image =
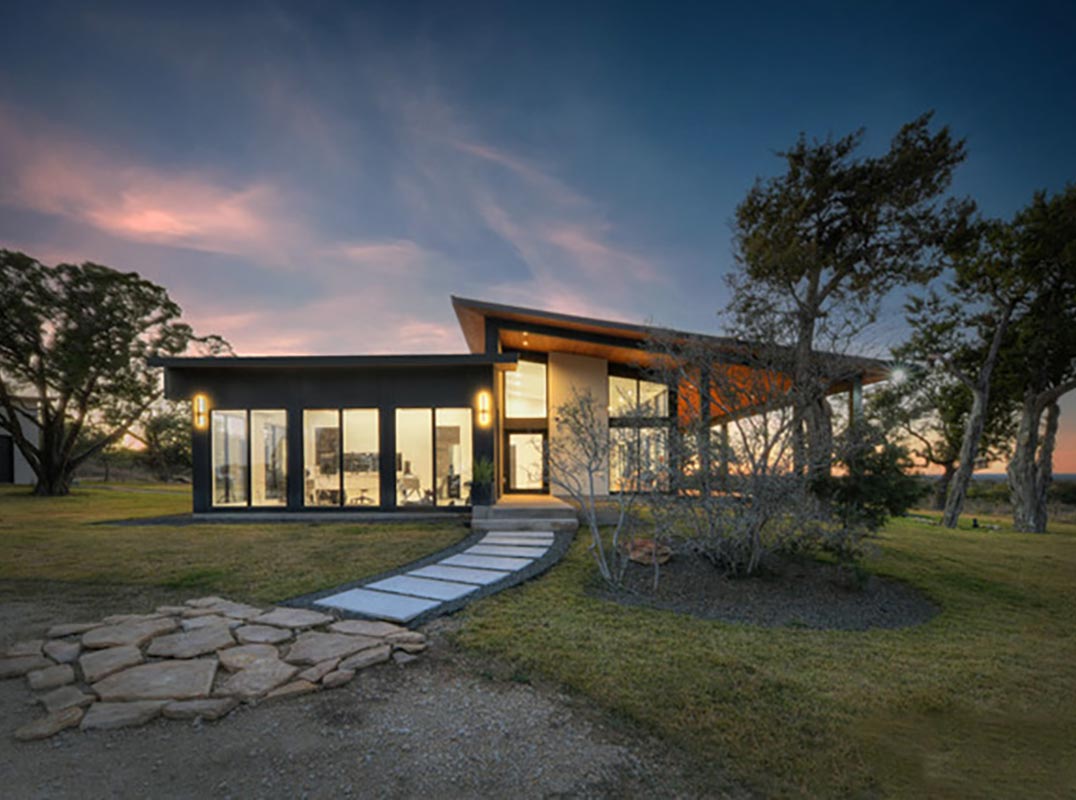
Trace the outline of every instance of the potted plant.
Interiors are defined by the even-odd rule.
[[[492,491],[495,469],[493,462],[489,458],[479,457],[474,463],[472,471],[471,492],[471,506],[490,505],[492,498]]]

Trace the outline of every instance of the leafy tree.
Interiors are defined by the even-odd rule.
[[[966,387],[943,370],[918,369],[909,365],[912,375],[900,382],[892,381],[870,394],[867,415],[878,419],[880,423],[922,468],[938,467],[942,470],[931,496],[931,506],[939,511],[944,509],[949,487],[957,468],[966,420],[971,408],[971,394]],[[1013,433],[1013,418],[1007,403],[992,403],[987,417],[982,446],[982,457],[993,461],[1007,456]],[[925,360],[924,356],[905,347],[894,350],[894,357],[900,362]]]
[[[1025,314],[1012,325],[1011,340],[1003,352],[998,371],[998,384],[1019,405],[1019,419],[1012,456],[1007,468],[1015,529],[1030,532],[1045,532],[1047,520],[1047,496],[1052,478],[1052,459],[1060,417],[1059,398],[1076,388],[1076,185],[1071,185],[1063,192],[1048,199],[1043,192],[1036,194],[1031,204],[1017,218],[1021,256],[1021,269],[1035,276],[1036,285]]]
[[[794,382],[798,396],[796,402],[795,446],[797,469],[807,469],[811,484],[829,471],[833,447],[832,420],[825,393],[832,378],[820,365],[816,348],[822,336],[836,339],[853,335],[875,319],[880,301],[894,286],[923,281],[938,273],[945,244],[971,213],[970,201],[942,200],[957,165],[965,158],[964,142],[953,140],[947,126],[931,134],[929,112],[902,127],[885,153],[876,157],[857,157],[863,130],[839,139],[808,142],[803,135],[789,151],[779,154],[787,164],[783,175],[756,182],[735,213],[736,257],[741,269],[732,279],[734,315],[748,331],[755,320],[779,317],[795,351]]]
[[[190,474],[192,463],[189,404],[164,402],[147,416],[141,426],[141,435],[135,434],[145,446],[141,459],[157,479],[164,481],[172,480],[179,474]]]
[[[45,265],[23,253],[0,250],[0,406],[4,411],[0,427],[8,431],[37,476],[36,495],[62,495],[68,492],[74,471],[82,462],[121,438],[161,394],[160,375],[146,365],[151,357],[181,354],[195,345],[216,353],[228,347],[219,337],[198,338],[180,319],[181,311],[164,289],[132,273],[123,273],[96,263]],[[26,410],[17,398],[30,396],[37,402],[37,413]]]
[[[1064,231],[1053,230],[1065,216],[1051,213],[1041,197],[1008,222],[997,220],[980,221],[969,228],[970,234],[953,253],[952,269],[944,297],[933,291],[910,299],[907,308],[913,331],[910,346],[931,355],[935,363],[962,383],[971,394],[971,407],[966,418],[956,472],[950,485],[943,517],[945,527],[956,527],[976,464],[980,456],[999,364],[1034,358],[1045,358],[1052,366],[1025,364],[1024,375],[996,382],[1010,396],[1040,397],[1042,406],[1037,415],[1034,401],[1024,416],[1035,421],[1033,428],[1038,431],[1038,421],[1065,385],[1066,367],[1062,367],[1066,335],[1047,330],[1056,323],[1063,326],[1065,309],[1071,307],[1071,277],[1066,277]],[[1028,449],[1018,444],[1016,460],[1027,457]],[[1040,454],[1051,459],[1053,435],[1046,431],[1051,450]],[[1024,436],[1029,442],[1038,438],[1028,433]]]

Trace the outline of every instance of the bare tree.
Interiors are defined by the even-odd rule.
[[[602,536],[598,499],[607,495],[611,448],[608,424],[601,405],[589,390],[581,391],[573,387],[572,398],[556,410],[555,420],[557,435],[551,437],[548,453],[549,484],[562,490],[580,506],[591,536],[590,551],[593,555],[603,579],[612,587],[620,587],[629,559],[621,543],[633,522],[632,510],[637,498],[635,491],[620,492],[610,495],[608,501],[617,511],[608,542]],[[619,465],[630,480],[635,481],[640,471],[637,456],[629,454],[626,461]]]

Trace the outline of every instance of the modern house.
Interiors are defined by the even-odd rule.
[[[462,511],[470,509],[470,484],[476,460],[489,460],[495,467],[494,496],[549,492],[544,459],[550,437],[558,435],[553,415],[577,390],[588,390],[598,402],[614,443],[634,446],[658,459],[684,402],[676,387],[653,382],[648,369],[655,355],[646,347],[656,328],[453,297],[452,302],[470,353],[443,355],[403,355],[161,358],[154,364],[165,368],[166,397],[193,402],[193,502],[195,514],[294,511],[321,513],[408,510]],[[885,364],[871,359],[842,358],[842,378],[831,391],[847,391],[855,404],[862,385],[885,378]],[[705,337],[732,359],[743,342]],[[598,487],[599,494],[622,489],[614,463],[609,484]]]

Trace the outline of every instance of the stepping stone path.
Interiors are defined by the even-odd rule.
[[[489,532],[481,541],[461,552],[443,558],[437,562],[396,575],[317,599],[314,604],[327,609],[344,611],[368,617],[406,623],[421,615],[436,611],[442,605],[465,598],[483,587],[511,578],[513,574],[531,566],[536,560],[546,554],[554,542],[554,533],[550,531]]]
[[[224,717],[242,703],[282,700],[347,684],[359,670],[425,650],[425,635],[388,622],[345,620],[317,611],[281,607],[262,609],[213,596],[191,600],[182,606],[162,606],[150,614],[113,615],[96,622],[53,625],[44,638],[17,643],[0,652],[0,678],[24,678],[46,713],[13,733],[16,739],[27,741],[46,738],[75,726],[87,731],[139,726],[157,718],[210,721]]]

